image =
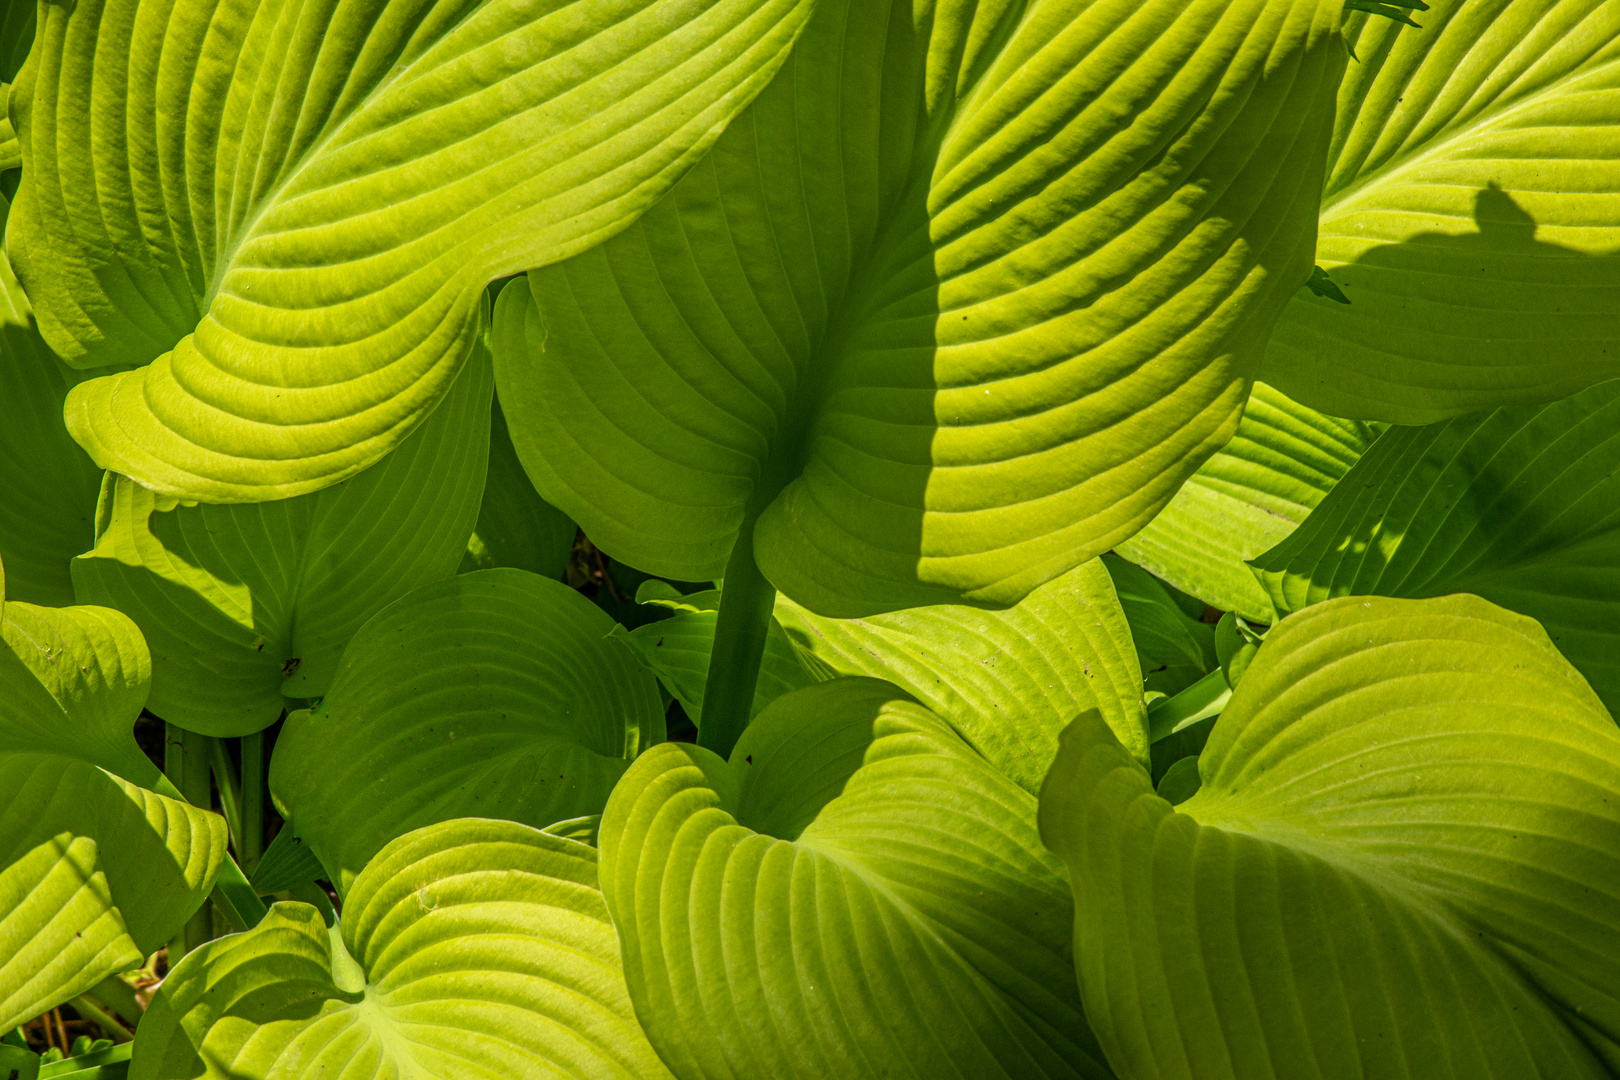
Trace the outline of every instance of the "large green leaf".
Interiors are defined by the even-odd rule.
[[[1347,32],[1360,59],[1345,76],[1323,201],[1317,257],[1351,302],[1348,306],[1301,290],[1284,311],[1265,356],[1264,378],[1291,396],[1328,413],[1423,424],[1482,407],[1550,401],[1620,373],[1620,138],[1620,6],[1606,0],[1436,0],[1417,31],[1384,19],[1359,16]]]
[[[488,451],[492,383],[487,354],[480,348],[434,415],[377,467],[321,492],[272,503],[242,506],[182,505],[125,477],[108,474],[98,511],[95,548],[71,564],[79,600],[116,607],[136,620],[153,649],[152,711],[189,729],[219,736],[242,735],[263,729],[280,718],[288,697],[302,699],[326,694],[347,641],[372,615],[417,587],[455,574],[477,517]]]
[[[177,931],[205,898],[225,857],[225,822],[217,816],[147,790],[160,776],[135,743],[132,730],[146,696],[151,666],[136,626],[118,612],[92,607],[51,609],[12,600],[5,604],[0,629],[0,914],[0,1031],[10,1028],[87,990],[109,974],[138,965]]]
[[[510,567],[527,570],[552,578],[563,578],[578,529],[571,519],[539,497],[518,460],[498,401],[492,401],[488,467],[476,525],[461,561],[461,571]]]
[[[1582,672],[1611,709],[1620,709],[1620,381],[1611,381],[1550,405],[1510,407],[1418,428],[1393,428],[1381,438],[1289,540],[1254,560],[1258,575],[1280,612],[1293,611],[1335,595],[1358,594],[1423,597],[1455,592],[1474,593],[1540,621],[1562,653]]]
[[[683,173],[775,71],[809,13],[809,0],[196,0],[87,0],[42,6],[38,41],[12,95],[25,168],[11,250],[48,342],[73,366],[146,365],[84,383],[69,396],[68,426],[99,464],[167,494],[213,502],[258,501],[315,491],[363,470],[401,442],[448,392],[479,334],[479,299],[488,281],[578,253],[624,227]]]
[[[1061,865],[1041,848],[1034,826],[1035,798],[994,770],[941,720],[886,683],[853,677],[824,683],[779,698],[742,734],[728,763],[703,747],[666,742],[634,762],[610,799],[601,827],[603,893],[620,934],[626,977],[636,1012],[661,1057],[680,1078],[962,1078],[1107,1076],[1080,1011],[1068,948],[1070,903]]]
[[[688,717],[701,729],[705,686],[709,670],[721,593],[718,589],[684,595],[662,580],[650,579],[638,588],[636,600],[669,609],[673,615],[630,630],[616,624],[611,633],[627,644],[681,704]],[[767,640],[760,664],[750,715],[755,715],[780,696],[828,677],[832,673],[814,657],[802,654],[774,617],[767,629]]]
[[[1115,1070],[1132,1080],[1281,1077],[1309,1080],[1606,1080],[1620,1071],[1620,729],[1535,623],[1469,595],[1419,601],[1354,597],[1333,600],[1288,618],[1269,634],[1199,758],[1200,790],[1174,808],[1153,793],[1145,771],[1093,717],[1071,727],[1041,797],[1041,835],[1067,862],[1075,891],[1075,950],[1086,1013]]]
[[[751,551],[774,586],[815,612],[846,618],[923,604],[982,602],[1005,606],[1138,530],[1233,430],[1273,317],[1307,274],[1332,96],[1343,63],[1338,2],[1201,0],[1144,5],[1128,0],[943,0],[936,4],[823,0],[789,63],[697,169],[635,226],[591,252],[532,274],[501,293],[492,345],[517,448],[541,492],[614,556],[667,577],[697,581],[720,576],[738,535],[759,514]]]
[[[1132,538],[1116,546],[1116,552],[1166,581],[1223,611],[1235,611],[1251,621],[1270,623],[1273,606],[1244,561],[1277,544],[1299,524],[1370,445],[1375,433],[1364,423],[1327,416],[1293,401],[1264,383],[1256,383],[1234,438],[1195,472],[1160,514]]]
[[[1108,573],[1095,559],[1034,590],[1015,607],[1001,611],[946,605],[917,608],[864,619],[839,620],[819,616],[783,598],[777,601],[776,616],[800,649],[841,674],[874,676],[895,683],[946,720],[970,745],[1031,793],[1037,790],[1056,751],[1058,735],[1077,713],[1096,707],[1123,743],[1146,760],[1148,739],[1142,708],[1142,678],[1128,627]]]
[[[608,637],[613,621],[573,589],[522,570],[499,569],[460,575],[417,590],[379,613],[356,634],[320,707],[290,715],[277,741],[270,769],[270,790],[342,890],[381,847],[414,828],[453,818],[473,816],[510,819],[538,827],[602,810],[612,786],[639,751],[663,739],[663,706],[656,683],[622,644]]]
[[[329,931],[314,906],[279,903],[256,929],[195,949],[165,981],[138,1027],[130,1080],[206,1077],[210,1080],[513,1080],[542,1077],[587,1080],[656,1080],[669,1077],[637,1025],[626,991],[615,934],[598,888],[595,849],[505,821],[457,820],[418,830],[390,844],[367,866],[348,895],[340,927]]]
[[[51,606],[68,606],[75,602],[69,566],[73,557],[89,549],[94,542],[94,514],[101,473],[67,433],[61,415],[68,390],[83,377],[56,359],[35,328],[31,308],[4,255],[0,253],[0,396],[4,417],[0,425],[0,554],[6,560],[8,593],[16,599]],[[0,220],[9,220],[9,205],[0,194]]]

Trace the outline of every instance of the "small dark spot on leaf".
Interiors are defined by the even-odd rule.
[[[746,764],[752,764],[752,758],[751,754],[745,757]]]
[[[294,657],[287,660],[282,667],[281,671],[284,678],[292,676],[301,664],[301,658]]]

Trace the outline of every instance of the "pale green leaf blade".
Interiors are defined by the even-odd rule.
[[[1037,791],[1055,752],[1059,733],[1079,713],[1096,707],[1123,743],[1146,760],[1149,742],[1142,707],[1142,678],[1128,625],[1108,573],[1095,559],[1034,590],[1015,607],[1001,611],[946,605],[916,608],[863,619],[832,619],[817,615],[781,597],[776,615],[798,647],[841,674],[874,676],[896,684],[950,723],[959,735],[1010,778],[1031,792]]]
[[[383,845],[415,828],[458,817],[505,818],[538,827],[600,811],[630,758],[663,738],[663,705],[655,681],[623,644],[607,637],[614,624],[605,613],[566,585],[511,568],[458,575],[418,590],[380,612],[356,634],[320,707],[290,715],[275,746],[270,771],[270,791],[342,891]]]
[[[1612,710],[1620,706],[1620,381],[1610,381],[1550,405],[1507,407],[1418,428],[1391,428],[1289,539],[1254,560],[1257,574],[1280,611],[1293,611],[1326,598],[1350,594],[1426,597],[1455,592],[1473,593],[1539,620],[1560,650],[1581,671]]]
[[[1329,138],[1329,101],[1344,61],[1336,3],[1083,3],[1072,0],[929,5],[824,0],[787,65],[702,163],[635,226],[589,253],[529,274],[530,303],[514,284],[502,293],[492,345],[517,448],[540,490],[614,556],[668,578],[701,580],[719,577],[746,515],[760,513],[753,551],[766,578],[797,602],[826,616],[857,617],[928,603],[1007,605],[1142,528],[1188,475],[1231,435],[1273,316],[1309,271],[1320,168]]]
[[[278,903],[256,929],[195,949],[164,982],[138,1029],[130,1080],[206,1077],[210,1080],[370,1080],[385,1075],[403,1080],[504,1080],[539,1076],[587,1080],[667,1080],[668,1075],[637,1025],[624,984],[615,933],[597,887],[596,851],[509,821],[459,820],[420,829],[391,843],[364,869],[344,905],[340,939],[308,904]]]
[[[121,609],[134,619],[152,645],[155,658],[150,709],[165,719],[214,736],[244,735],[265,728],[279,719],[288,698],[314,698],[326,693],[348,640],[371,616],[414,589],[455,573],[478,514],[490,432],[492,381],[487,356],[480,348],[434,414],[377,467],[321,492],[262,505],[179,505],[127,478],[109,475],[100,504],[95,547],[71,565],[79,599]]]
[[[499,402],[492,401],[488,467],[478,519],[459,568],[464,572],[501,567],[524,569],[550,578],[563,578],[578,530],[573,521],[538,495],[517,458]]]
[[[887,684],[869,679],[838,679],[779,698],[743,733],[729,762],[694,744],[667,743],[633,763],[608,804],[601,827],[603,892],[620,934],[629,991],[651,1042],[681,1079],[770,1077],[791,1080],[963,1077],[1107,1077],[1079,1008],[1067,950],[1069,903],[1060,865],[1040,848],[1034,825],[1034,797],[988,765],[941,720]]]
[[[113,0],[43,8],[37,44],[13,94],[25,168],[12,251],[50,345],[76,368],[137,363],[138,370],[88,381],[69,397],[69,428],[99,464],[168,494],[218,503],[284,498],[325,488],[375,463],[422,423],[447,392],[478,337],[480,297],[488,281],[579,253],[621,229],[677,180],[775,71],[809,13],[809,0],[588,0],[578,3],[477,0],[207,0],[179,5]]]
[[[1233,611],[1254,622],[1270,623],[1274,617],[1270,600],[1245,562],[1283,540],[1312,510],[1373,441],[1374,432],[1364,423],[1327,416],[1297,403],[1265,383],[1255,383],[1234,439],[1203,464],[1145,529],[1115,547],[1116,552],[1174,586],[1223,611]]]
[[[1087,1015],[1114,1068],[1135,1080],[1294,1076],[1343,1080],[1601,1079],[1620,1064],[1620,728],[1534,622],[1467,595],[1419,601],[1347,596],[1292,615],[1271,632],[1218,723],[1199,762],[1200,790],[1174,808],[1153,792],[1146,773],[1093,718],[1072,726],[1041,797],[1041,835],[1066,861],[1075,890],[1075,951]]]
[[[616,624],[611,633],[631,648],[648,670],[655,674],[697,727],[702,728],[702,709],[721,592],[717,589],[678,597],[663,597],[653,581],[638,590],[638,601],[673,607],[674,615],[628,630]],[[772,619],[757,678],[751,716],[757,714],[777,698],[793,690],[808,686],[828,676],[826,669],[801,655],[778,621]]]
[[[0,476],[4,476],[4,498],[0,498],[0,554],[7,562],[7,592],[12,598],[49,606],[68,606],[74,603],[69,561],[93,545],[96,495],[102,474],[68,435],[61,415],[68,390],[84,377],[59,362],[35,329],[31,308],[4,255],[0,253],[0,402],[4,402],[5,422],[0,425]],[[9,205],[0,194],[0,213],[9,221]],[[6,44],[6,27],[0,27],[0,47]]]
[[[0,832],[0,1030],[12,1027],[91,988],[105,976],[138,964],[167,940],[204,900],[225,857],[225,822],[218,816],[142,789],[159,777],[131,735],[151,678],[146,649],[132,622],[115,611],[86,607],[51,610],[15,600],[5,606],[0,649]]]
[[[1300,291],[1283,312],[1266,353],[1263,378],[1299,401],[1334,414],[1425,425],[1472,409],[1550,401],[1620,374],[1620,138],[1620,9],[1603,0],[1436,0],[1416,30],[1365,16],[1352,40],[1361,63],[1350,65],[1340,91],[1338,121],[1323,200],[1316,258],[1352,302],[1344,305]]]

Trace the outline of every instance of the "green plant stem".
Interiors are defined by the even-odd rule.
[[[697,743],[727,758],[750,719],[757,680],[777,591],[757,568],[753,552],[755,514],[748,515],[727,564],[706,681]]]
[[[171,770],[171,777],[184,800],[192,805],[206,809],[212,809],[211,771],[209,761],[211,739],[205,735],[179,728],[179,739],[175,738],[175,727],[170,725],[167,748],[172,753],[178,740],[179,747],[178,776]],[[211,925],[206,901],[171,941],[169,961],[171,971],[185,954],[206,942],[211,936]]]
[[[238,865],[227,852],[220,870],[211,898],[230,922],[240,930],[250,929],[258,924],[268,910]],[[160,776],[153,789],[158,793],[176,799],[185,800],[177,787],[166,776]],[[176,961],[171,958],[171,968]]]
[[[122,1022],[125,1026],[133,1028],[139,1021],[143,1012],[134,988],[117,976],[107,976],[87,992],[111,1010]]]
[[[243,737],[240,744],[241,756],[241,832],[238,842],[238,855],[243,869],[249,874],[253,873],[263,855],[265,780],[264,753],[264,733],[260,731]]]
[[[242,848],[243,824],[240,791],[235,768],[231,761],[225,740],[218,738],[208,738],[213,778],[219,795],[222,812],[226,820],[232,840],[240,857]]]

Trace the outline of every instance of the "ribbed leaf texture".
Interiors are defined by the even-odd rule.
[[[1233,430],[1274,314],[1307,276],[1333,94],[1344,60],[1336,3],[1312,1],[948,0],[931,5],[823,0],[788,64],[703,163],[636,226],[589,253],[537,272],[502,292],[492,344],[515,443],[543,495],[570,514],[606,552],[662,576],[693,581],[719,577],[744,519],[761,511],[753,549],[763,573],[793,600],[825,616],[858,617],[921,604],[983,602],[1004,607],[1138,530]]]
[[[776,615],[797,647],[840,674],[877,676],[902,688],[951,724],[958,734],[1001,771],[1032,793],[1037,791],[1056,750],[1058,734],[1079,713],[1096,707],[1122,742],[1146,761],[1148,742],[1142,707],[1142,678],[1126,621],[1107,571],[1095,559],[1034,590],[1015,607],[1000,611],[948,605],[917,608],[864,619],[837,620],[818,616],[781,598]]]
[[[1200,790],[1174,808],[1153,793],[1146,773],[1094,717],[1071,726],[1041,797],[1041,835],[1067,862],[1075,891],[1075,951],[1086,1013],[1117,1074],[1135,1080],[1280,1077],[1301,1080],[1595,1080],[1615,1076],[1620,1060],[1620,730],[1587,685],[1532,621],[1467,595],[1425,600],[1345,597],[1283,619],[1242,678],[1199,760]]]
[[[1606,0],[1434,0],[1418,31],[1381,17],[1355,16],[1346,32],[1361,62],[1350,65],[1341,88],[1316,257],[1351,302],[1348,306],[1301,290],[1283,312],[1265,356],[1263,378],[1294,398],[1331,414],[1425,425],[1473,409],[1554,400],[1620,374],[1620,65],[1620,6]]]
[[[289,699],[325,695],[350,637],[374,614],[416,588],[455,573],[477,519],[488,451],[492,383],[487,355],[480,347],[438,410],[378,467],[320,492],[262,505],[182,505],[125,477],[108,474],[97,515],[95,547],[71,565],[79,600],[115,607],[133,617],[154,650],[151,710],[168,720],[216,736],[242,735],[265,728],[279,719]]]
[[[1581,671],[1611,710],[1620,709],[1620,381],[1611,381],[1550,405],[1510,407],[1418,428],[1391,428],[1287,541],[1254,560],[1257,574],[1280,612],[1294,611],[1330,597],[1352,594],[1422,597],[1454,592],[1474,593],[1540,621],[1560,651]]]
[[[727,761],[691,743],[655,746],[632,765],[610,799],[601,827],[603,892],[620,934],[626,977],[636,1012],[661,1057],[680,1078],[886,1078],[1107,1077],[1078,1005],[1068,944],[1069,900],[1060,864],[1039,846],[1033,797],[989,766],[939,719],[886,683],[853,677],[823,683],[780,698],[753,721]]]
[[[1270,623],[1274,617],[1270,600],[1244,562],[1270,548],[1290,534],[1370,445],[1376,434],[1367,424],[1325,415],[1297,403],[1263,382],[1255,384],[1234,439],[1201,466],[1168,504],[1141,532],[1115,547],[1117,553],[1179,589],[1223,611],[1234,611],[1253,622]]]
[[[159,776],[131,735],[151,678],[147,652],[133,623],[115,611],[90,607],[51,609],[13,600],[5,605],[0,630],[0,914],[0,1030],[11,1028],[86,991],[107,975],[138,965],[169,938],[204,900],[225,856],[226,827],[223,818],[146,790]]]
[[[70,560],[90,548],[94,541],[95,505],[102,474],[66,432],[61,416],[68,390],[84,376],[63,365],[47,347],[35,328],[31,307],[5,256],[0,252],[0,401],[5,421],[0,424],[0,476],[4,476],[4,497],[0,499],[0,555],[6,560],[6,592],[15,599],[48,606],[71,606],[74,602]],[[0,194],[0,213],[9,216],[9,205]],[[5,45],[4,24],[0,24],[0,46]],[[12,20],[12,8],[1,19]]]
[[[637,1026],[626,993],[614,931],[598,889],[595,849],[511,822],[466,820],[423,828],[390,844],[365,868],[348,896],[340,929],[327,930],[317,909],[300,903],[277,903],[259,926],[248,933],[217,940],[189,953],[158,991],[138,1030],[130,1080],[512,1080],[533,1077],[586,1080],[667,1080],[668,1075]]]
[[[379,613],[356,634],[319,708],[290,715],[277,741],[270,768],[270,791],[342,890],[388,841],[418,827],[458,817],[502,818],[539,826],[601,811],[616,780],[640,750],[663,739],[663,705],[654,680],[620,642],[607,639],[613,620],[566,585],[511,568],[464,574],[418,590]]]
[[[688,717],[701,729],[703,702],[721,596],[720,589],[685,595],[659,579],[650,579],[637,589],[637,600],[671,609],[674,615],[628,631],[616,624],[611,633],[626,643],[681,704]],[[832,671],[814,657],[802,654],[774,617],[768,628],[750,716],[755,715],[778,697],[831,676]]]
[[[578,253],[622,228],[682,174],[775,71],[808,14],[809,0],[91,0],[42,6],[37,44],[12,93],[25,168],[11,250],[49,344],[73,366],[144,365],[86,383],[69,397],[69,427],[98,463],[166,494],[214,502],[258,501],[314,492],[368,467],[401,442],[448,392],[477,338],[479,299],[487,281]]]

